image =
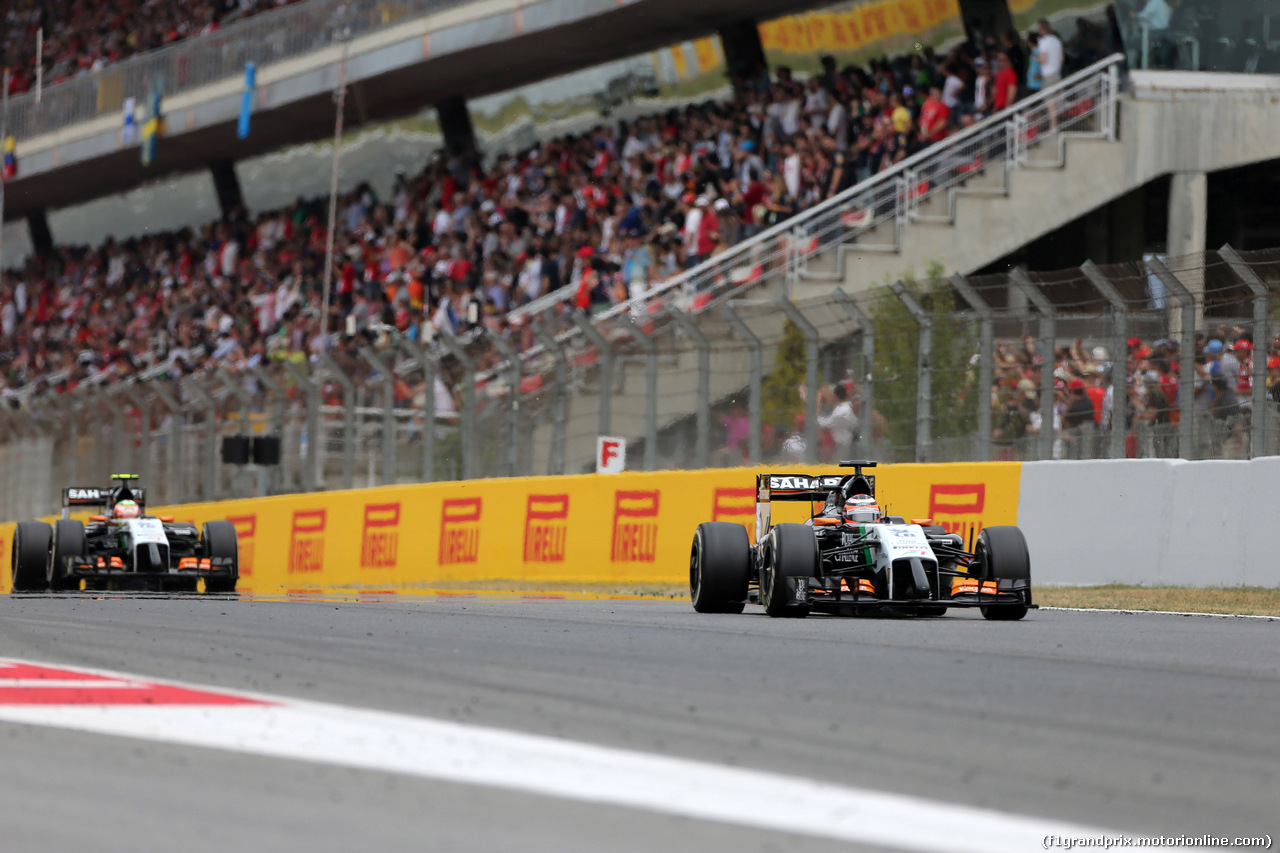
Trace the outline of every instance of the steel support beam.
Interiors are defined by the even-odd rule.
[[[762,460],[761,437],[762,431],[763,345],[760,339],[731,307],[727,302],[718,308],[720,314],[729,324],[734,333],[746,343],[749,353],[749,368],[748,403],[749,425],[748,452],[750,464],[760,464]]]
[[[805,461],[810,464],[817,463],[818,441],[818,406],[820,337],[817,329],[788,297],[782,296],[775,303],[800,330],[805,339],[806,363],[806,388]]]
[[[1039,342],[1042,360],[1041,367],[1040,407],[1041,423],[1039,447],[1039,458],[1043,460],[1053,459],[1054,431],[1053,426],[1054,404],[1054,378],[1053,371],[1056,349],[1056,312],[1051,302],[1029,278],[1023,269],[1015,268],[1010,275],[1012,281],[1027,297],[1039,314]]]
[[[1124,402],[1120,394],[1125,388],[1123,381],[1117,386],[1116,381],[1118,374],[1122,380],[1127,360],[1128,314],[1127,304],[1119,292],[1091,260],[1087,260],[1080,268],[1082,272],[1110,305],[1113,313],[1112,364],[1112,415],[1109,433],[1108,457],[1112,459],[1124,459],[1126,454],[1125,441],[1126,436],[1124,407],[1117,418],[1116,406]],[[1117,371],[1117,363],[1121,369]]]

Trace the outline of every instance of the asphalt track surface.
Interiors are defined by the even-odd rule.
[[[4,597],[0,602],[0,655],[461,722],[764,770],[1146,835],[1255,835],[1280,830],[1280,621],[1040,610],[1019,623],[989,623],[973,612],[953,612],[942,619],[768,619],[753,607],[743,616],[696,615],[685,602],[497,598],[392,598],[378,601],[151,598],[112,594],[106,597]],[[4,722],[0,727],[0,834],[4,851],[440,850],[479,851],[808,851],[856,849],[830,840],[496,789]]]

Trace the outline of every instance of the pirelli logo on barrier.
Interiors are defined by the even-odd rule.
[[[482,509],[482,497],[447,499],[443,501],[440,533],[439,564],[454,564],[477,563],[479,554],[480,534],[480,524]]]
[[[711,521],[741,522],[747,529],[749,537],[754,542],[756,505],[756,494],[754,488],[716,488],[714,492]]]
[[[569,494],[529,494],[527,502],[524,542],[524,562],[562,563],[565,559],[568,525]]]
[[[398,548],[398,527],[400,519],[400,503],[366,504],[364,510],[360,564],[362,568],[388,568],[397,566]]]
[[[971,533],[975,537],[984,527],[982,517],[986,504],[986,485],[982,483],[967,484],[931,484],[929,495],[929,517],[948,532],[961,535],[967,541]]]
[[[327,513],[325,509],[295,510],[292,517],[288,568],[288,572],[292,574],[321,572],[324,564],[324,535]]]
[[[239,575],[243,578],[253,575],[256,528],[256,514],[252,515],[228,517],[227,521],[231,522],[236,529],[238,544]]]
[[[634,491],[620,490],[615,492],[615,504],[613,524],[611,555],[611,562],[644,562],[651,563],[656,561],[658,526],[657,521],[661,494],[658,490]]]

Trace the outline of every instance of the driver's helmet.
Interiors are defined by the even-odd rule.
[[[844,513],[847,520],[857,522],[868,523],[877,521],[880,517],[880,511],[874,497],[866,494],[859,494],[848,497],[844,506]]]
[[[137,502],[129,499],[125,499],[116,503],[113,508],[113,516],[117,519],[134,519],[140,517],[141,510]]]

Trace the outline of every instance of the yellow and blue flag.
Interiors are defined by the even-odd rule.
[[[141,164],[148,167],[155,158],[158,139],[163,132],[163,121],[160,110],[161,95],[157,92],[148,93],[146,101],[145,120],[142,128],[141,155]]]
[[[16,176],[17,172],[16,145],[16,139],[12,134],[4,139],[3,146],[3,180],[9,180]]]

